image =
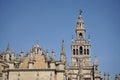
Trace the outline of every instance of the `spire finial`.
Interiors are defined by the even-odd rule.
[[[106,73],[104,71],[104,80],[106,80]]]
[[[6,49],[6,53],[10,54],[8,53],[10,53],[10,47],[9,42]]]
[[[62,47],[61,54],[65,54],[64,42],[64,40],[62,40]]]
[[[62,44],[64,44],[64,40],[62,40]]]
[[[10,50],[10,46],[8,42],[7,49],[8,50]]]
[[[64,49],[64,40],[62,40],[62,52]]]
[[[80,8],[80,15],[82,15],[82,11],[83,12]]]
[[[110,80],[110,75],[108,71],[108,80]]]
[[[61,54],[59,55],[61,55],[60,59],[62,62],[66,62],[66,54],[64,46],[64,40],[62,40],[62,45]]]

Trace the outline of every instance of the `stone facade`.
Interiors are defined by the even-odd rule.
[[[75,34],[76,32],[76,40],[72,39],[71,48],[72,64],[70,67],[68,64],[65,50],[64,45],[64,41],[62,41],[62,47],[60,55],[60,60],[56,61],[55,58],[55,54],[54,50],[51,51],[52,55],[50,56],[49,57],[47,49],[46,51],[44,50],[37,44],[34,46],[32,48],[27,54],[23,54],[25,53],[21,51],[22,52],[18,55],[17,56],[14,52],[10,52],[10,49],[9,44],[6,49],[6,50],[7,51],[0,54],[0,80],[93,80],[100,80],[102,79],[100,71],[98,70],[98,66],[99,66],[97,57],[95,57],[94,64],[91,64],[91,60],[90,39],[87,40],[86,37],[86,31],[81,13],[80,13],[77,24]]]

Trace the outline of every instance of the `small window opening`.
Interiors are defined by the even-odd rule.
[[[86,55],[86,49],[84,49],[84,55]]]
[[[82,33],[80,33],[79,36],[80,39],[84,38],[83,37]]]
[[[73,49],[73,55],[75,55],[75,49]]]
[[[89,49],[87,49],[87,55],[89,55]]]
[[[81,45],[80,47],[80,55],[82,55],[83,51],[83,49]]]
[[[78,55],[78,49],[76,49],[76,55]]]

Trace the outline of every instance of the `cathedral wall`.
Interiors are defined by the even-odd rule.
[[[55,72],[53,71],[10,71],[9,74],[9,80],[37,80],[37,79],[42,80],[51,80],[49,79],[55,80]],[[18,78],[19,78],[20,79],[18,79]]]
[[[56,80],[65,80],[63,79],[64,77],[64,73],[62,72],[58,72],[56,76]]]
[[[70,73],[69,73],[72,78],[75,79],[77,76],[78,70],[76,69],[72,70],[70,70]]]

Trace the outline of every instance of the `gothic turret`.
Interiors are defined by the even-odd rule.
[[[108,71],[108,79],[106,80],[110,80],[110,75]]]
[[[64,45],[64,40],[62,40],[62,47],[60,56],[60,60],[63,62],[66,62],[66,55]]]
[[[13,62],[15,59],[15,53],[13,51],[11,54],[11,61]]]
[[[6,50],[6,54],[10,54],[10,47],[8,43]]]
[[[10,69],[14,69],[16,67],[14,66],[15,62],[14,64],[15,58],[15,53],[13,51],[11,54],[9,66]]]
[[[98,70],[99,62],[98,64],[98,59],[95,55],[94,64],[95,70]]]
[[[10,48],[8,43],[6,50],[6,61],[10,61]]]
[[[53,49],[52,48],[52,53],[50,66],[51,69],[55,69],[55,53]]]
[[[106,80],[106,73],[104,73],[104,80]]]
[[[45,54],[45,58],[47,62],[49,60],[48,51],[49,50],[46,50]]]
[[[53,49],[52,48],[52,53],[51,60],[54,61],[55,61],[55,53]]]

